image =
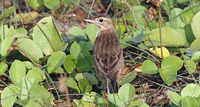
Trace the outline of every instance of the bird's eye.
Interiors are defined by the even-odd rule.
[[[103,19],[99,19],[99,22],[103,22]]]

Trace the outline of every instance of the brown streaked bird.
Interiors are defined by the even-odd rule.
[[[101,14],[92,19],[85,19],[84,21],[90,22],[96,24],[98,27],[99,25],[99,30],[96,36],[96,39],[94,45],[94,51],[95,67],[97,76],[99,80],[101,80],[104,92],[105,92],[105,86],[104,81],[106,77],[107,79],[107,93],[110,94],[110,87],[109,89],[110,83],[112,83],[114,91],[118,89],[118,81],[121,74],[124,68],[123,50],[122,49],[121,45],[116,35],[116,30],[113,22],[111,17],[110,16],[105,14]]]

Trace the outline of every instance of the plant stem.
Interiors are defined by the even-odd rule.
[[[161,15],[161,8],[160,7],[156,7],[158,8],[159,16],[159,31],[160,37],[160,41],[161,55],[162,60],[163,58],[163,49],[162,46],[163,48],[162,43],[162,34],[161,29],[162,31],[161,26],[162,28]]]

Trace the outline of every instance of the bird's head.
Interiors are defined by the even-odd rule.
[[[101,30],[113,29],[114,28],[115,30],[114,24],[111,17],[109,15],[105,14],[101,14],[97,16],[92,19],[85,19],[84,21],[90,22],[100,27],[100,31]]]

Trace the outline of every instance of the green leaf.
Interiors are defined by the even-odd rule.
[[[74,89],[79,93],[80,93],[80,91],[75,80],[70,77],[68,77],[67,80],[67,86]]]
[[[82,93],[90,92],[92,90],[92,86],[89,84],[88,80],[84,79],[82,79],[78,81],[78,85]]]
[[[40,20],[37,24],[39,26],[35,26],[33,30],[33,40],[44,54],[47,55],[49,55],[56,51],[59,51],[65,44],[62,39],[62,38],[58,32],[54,23],[53,17],[51,16],[47,17],[46,17]],[[42,28],[42,32],[41,30]]]
[[[196,51],[198,52],[195,52],[192,56],[191,60],[195,62],[196,62],[200,61],[200,51]]]
[[[38,100],[40,100],[38,99],[43,100],[39,98],[34,98],[36,99],[29,99],[29,102],[23,107],[34,107],[32,106],[39,107],[43,107],[39,102],[38,104]]]
[[[134,80],[137,75],[137,72],[135,71],[133,71],[129,73],[124,76],[123,78],[119,79],[119,84],[121,85],[125,85],[123,84],[129,83]]]
[[[32,69],[34,66],[34,64],[29,61],[23,61],[24,64],[28,70]]]
[[[200,94],[200,90],[199,92],[200,88],[200,86],[196,84],[189,84],[184,88],[183,89],[181,92],[181,96],[184,97],[189,96],[197,98]]]
[[[130,103],[129,107],[150,107],[140,99],[135,100],[131,105]]]
[[[39,69],[40,68],[34,67],[33,66],[32,70],[29,70],[26,77],[29,78],[33,78],[38,82],[43,81],[45,78],[44,72]]]
[[[77,65],[76,68],[79,72],[88,71],[94,66],[94,60],[92,55],[88,55],[83,58],[81,58],[77,61]]]
[[[12,25],[9,29],[7,25],[2,25],[0,29],[0,42],[1,44],[3,40],[8,37],[13,37],[13,36],[16,32],[13,26]]]
[[[66,69],[67,73],[72,74],[70,73],[74,73],[73,72],[76,67],[77,62],[76,58],[72,55],[67,55],[63,64],[65,69]]]
[[[68,31],[68,33],[73,37],[78,37],[86,39],[86,37],[83,30],[79,27],[78,26],[75,26],[71,27]]]
[[[120,107],[118,106],[122,107],[125,107],[123,101],[121,101],[118,95],[119,94],[110,94],[108,95],[107,96],[109,101],[114,104],[114,105]]]
[[[89,43],[84,41],[80,41],[79,43],[75,42],[71,45],[70,50],[70,54],[74,56],[77,60],[84,57],[84,55],[89,55],[89,53],[90,55],[89,50],[91,50],[90,45]]]
[[[51,65],[47,67],[48,72],[51,73],[55,72],[58,68],[59,67],[61,66],[64,61],[66,57],[66,54],[63,52],[59,51],[54,53],[48,58],[47,64],[49,64]]]
[[[98,84],[98,80],[97,79],[93,74],[89,73],[83,73],[83,77],[87,80],[89,81],[93,84],[97,85]]]
[[[142,72],[148,74],[154,74],[158,73],[158,68],[155,63],[149,60],[145,60],[142,65]]]
[[[13,37],[8,37],[2,41],[1,48],[0,52],[3,57],[6,57],[7,56],[9,52],[8,53],[9,46],[10,48],[12,44],[14,39]]]
[[[90,41],[94,44],[94,40],[95,41],[98,29],[99,29],[98,26],[97,26],[94,24],[90,24],[86,26],[85,32],[88,37],[89,37]]]
[[[24,79],[23,77],[20,83],[22,85],[18,86],[20,87],[20,89],[18,97],[20,100],[24,100],[28,98],[29,92],[29,91],[34,83],[35,81],[35,79],[34,78],[30,78],[28,79],[24,77]]]
[[[18,94],[18,91],[17,86],[13,85],[9,86],[3,89],[2,93],[1,94],[1,103],[3,107],[13,107],[13,105],[15,101]]]
[[[199,48],[200,42],[200,38],[198,38],[194,40],[190,46],[190,47],[185,49],[185,52],[189,54],[192,54],[197,51],[200,51],[200,46]]]
[[[165,58],[164,58],[161,64],[162,69],[168,69],[169,68],[174,70],[178,70],[182,67],[183,63],[183,62],[179,57],[175,56],[169,56]]]
[[[174,22],[178,24],[178,26],[182,27],[186,26],[185,25],[182,20],[181,17],[180,13],[182,12],[182,9],[178,8],[173,8],[171,11],[171,16]]]
[[[190,96],[185,96],[183,99],[182,104],[183,106],[181,107],[197,107],[197,103],[196,99]]]
[[[169,91],[171,92],[167,92],[169,93],[167,94],[170,99],[170,101],[172,101],[175,105],[180,106],[181,106],[182,100],[183,99],[180,95],[175,92]]]
[[[135,88],[133,87],[134,86],[128,83],[126,84],[125,84],[120,88],[118,93],[120,100],[124,102],[124,104],[129,105],[130,103],[133,99],[135,95]]]
[[[193,18],[191,24],[192,30],[196,38],[199,38],[200,36],[200,30],[199,32],[200,26],[199,27],[200,19],[199,21],[200,17],[200,12],[198,12]]]
[[[20,38],[18,39],[19,45],[19,47],[31,58],[38,63],[39,63],[39,58],[42,58],[43,57],[43,53],[42,52],[39,48],[35,43],[33,40],[26,38]],[[20,51],[22,54],[24,53]]]
[[[9,73],[11,80],[14,84],[18,85],[22,79],[23,78],[24,78],[26,73],[26,69],[24,63],[18,60],[16,60],[12,63]]]
[[[185,24],[190,24],[194,15],[194,13],[191,7],[189,6],[187,7],[185,7],[183,11],[184,11],[181,16],[182,19]]]
[[[182,34],[171,28],[167,27],[164,27],[160,30],[162,30],[162,46],[171,47],[178,47],[183,46],[185,45],[185,41],[183,36],[182,35]],[[150,35],[149,36],[149,41],[145,41],[145,43],[144,41],[145,45],[150,46],[160,46],[160,37],[159,28],[152,30]],[[177,39],[174,39],[175,38]]]
[[[164,82],[169,86],[175,81],[177,74],[177,70],[173,68],[163,68],[165,69],[160,68],[159,71],[161,77]]]
[[[44,1],[42,0],[27,0],[27,1],[31,8],[32,7],[34,9],[36,9],[40,7],[44,4]]]
[[[184,63],[186,64],[184,65],[186,69],[189,73],[190,74],[191,74],[196,70],[196,66],[195,62],[191,61],[192,60],[188,60]]]
[[[0,64],[0,75],[5,74],[3,73],[7,70],[8,66],[3,60]]]
[[[52,94],[50,93],[44,88],[38,85],[37,85],[33,87],[32,87],[30,91],[31,91],[30,97],[33,97],[38,99],[39,98],[43,99],[42,100],[38,100],[37,103],[42,103],[43,100],[45,102],[45,104],[52,105],[54,104],[53,99],[54,101],[54,98]]]
[[[49,9],[58,9],[60,6],[60,0],[44,0],[44,5]]]

